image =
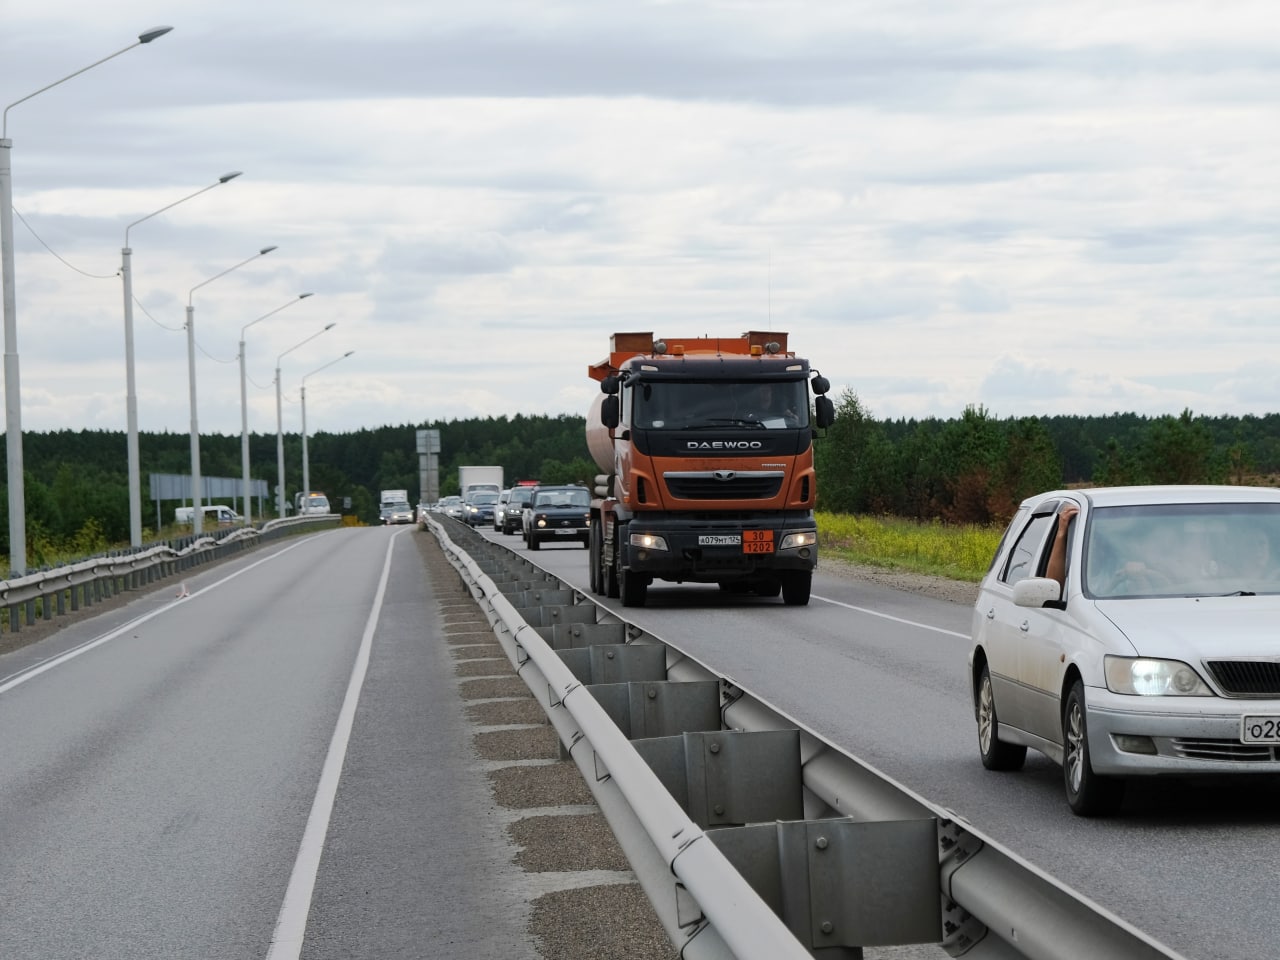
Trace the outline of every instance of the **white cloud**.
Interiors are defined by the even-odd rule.
[[[0,87],[18,97],[129,43],[130,30],[172,21],[174,32],[15,107],[9,115],[15,206],[67,266],[16,223],[18,322],[25,428],[124,428],[121,250],[125,226],[235,169],[245,174],[132,230],[140,422],[145,430],[189,429],[184,313],[190,289],[270,243],[280,249],[196,292],[199,423],[208,432],[239,432],[238,341],[242,327],[305,290],[316,294],[247,333],[251,429],[274,431],[276,358],[296,422],[301,375],[353,349],[308,390],[308,428],[335,430],[482,415],[582,412],[595,394],[584,368],[605,354],[609,332],[713,333],[777,327],[835,383],[850,385],[876,416],[955,416],[975,402],[1006,416],[1079,412],[1269,412],[1276,391],[1265,364],[1280,295],[1274,233],[1280,210],[1270,4],[1186,2],[1055,6],[984,0],[954,6],[909,2],[586,2],[375,3],[358,16],[336,1],[181,8],[140,0],[100,8],[66,0],[7,10]],[[291,349],[332,321],[325,336]]]

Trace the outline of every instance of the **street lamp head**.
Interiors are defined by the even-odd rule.
[[[326,331],[330,329],[336,325],[336,322],[331,322],[325,326],[324,329]]]
[[[304,299],[309,297],[314,294],[311,292],[305,292],[299,295],[299,299]]]
[[[273,251],[278,248],[276,245],[273,245],[262,248],[260,251],[260,255],[264,255],[268,253]]]
[[[233,179],[242,175],[242,171],[233,171],[218,177],[219,183],[225,183]]]
[[[349,357],[349,356],[353,355],[355,351],[353,350],[346,352],[343,356],[343,358]]]
[[[138,35],[138,39],[140,43],[145,44],[164,35],[173,30],[172,26],[161,26],[150,29]]]

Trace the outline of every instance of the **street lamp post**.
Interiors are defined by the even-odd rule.
[[[247,415],[246,363],[245,354],[245,334],[250,327],[301,300],[313,296],[309,291],[304,293],[244,326],[239,343],[239,365],[242,418],[242,497],[245,516],[248,521],[252,521],[251,498],[250,457]]]
[[[135,226],[209,190],[241,175],[240,171],[233,171],[218,178],[216,182],[198,190],[128,225],[125,230],[121,273],[123,282],[126,371],[127,456],[128,460],[128,486],[130,509],[130,543],[135,548],[142,546],[140,469],[133,331],[133,300],[131,270],[131,249],[129,245],[129,232]]]
[[[278,517],[283,518],[285,514],[284,450],[283,443],[281,368],[280,364],[283,357],[309,342],[335,326],[337,322],[331,322],[322,329],[291,347],[278,356],[275,371],[277,418],[277,499]]]
[[[139,35],[137,41],[6,106],[0,119],[0,273],[2,280],[7,466],[10,552],[10,576],[26,573],[25,503],[20,405],[19,359],[17,346],[15,264],[12,213],[11,141],[7,136],[7,114],[10,109],[44,92],[140,45],[146,44],[171,31],[172,27],[155,27]]]
[[[191,470],[191,480],[193,515],[193,534],[199,534],[203,531],[201,503],[202,481],[200,470],[200,456],[197,408],[193,295],[196,290],[278,248],[274,245],[263,248],[255,254],[190,289],[186,311],[186,321],[189,381]]]
[[[354,351],[352,350],[312,371],[302,377],[300,390],[301,412],[303,484],[302,488],[304,501],[308,498],[311,491],[309,479],[309,462],[307,441],[306,406],[305,382],[307,378],[352,355]]]

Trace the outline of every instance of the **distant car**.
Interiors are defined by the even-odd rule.
[[[506,534],[523,530],[523,512],[531,497],[534,486],[518,486],[511,489],[509,498],[500,527],[501,533]]]
[[[464,519],[473,527],[485,524],[492,523],[494,508],[498,498],[498,493],[490,492],[473,493],[464,503]]]
[[[425,523],[428,515],[432,510],[433,505],[429,504],[424,501],[420,501],[416,508],[416,522],[420,524]]]
[[[492,526],[495,532],[500,531],[502,526],[502,522],[511,494],[511,489],[504,489],[499,494],[498,499],[494,506]]]
[[[413,508],[406,501],[398,501],[385,504],[381,510],[381,518],[383,523],[387,525],[406,524],[412,524],[416,520]]]
[[[530,550],[538,550],[543,542],[577,540],[585,546],[589,545],[589,524],[590,492],[586,487],[575,485],[533,487],[530,503],[523,510],[523,537]]]
[[[988,770],[1019,770],[1030,746],[1063,766],[1067,804],[1084,817],[1114,812],[1122,802],[1126,778],[1156,776],[1274,776],[1280,772],[1280,646],[1276,638],[1280,604],[1280,489],[1215,486],[1151,486],[1053,491],[1024,500],[1005,533],[974,605],[969,669],[980,756]],[[1049,574],[1060,512],[1076,509],[1057,556],[1065,566],[1064,587]]]
[[[464,510],[462,497],[455,495],[445,497],[440,500],[438,505],[441,512],[445,515],[460,520],[464,518]]]

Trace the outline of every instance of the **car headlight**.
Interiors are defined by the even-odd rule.
[[[664,537],[650,534],[634,533],[629,536],[629,545],[642,549],[659,550],[666,551],[669,549]]]
[[[779,549],[787,549],[815,545],[817,540],[816,532],[810,531],[788,534],[782,539]]]
[[[1194,670],[1188,664],[1175,660],[1105,656],[1104,661],[1104,673],[1108,689],[1115,693],[1144,696],[1214,696],[1212,692]]]

